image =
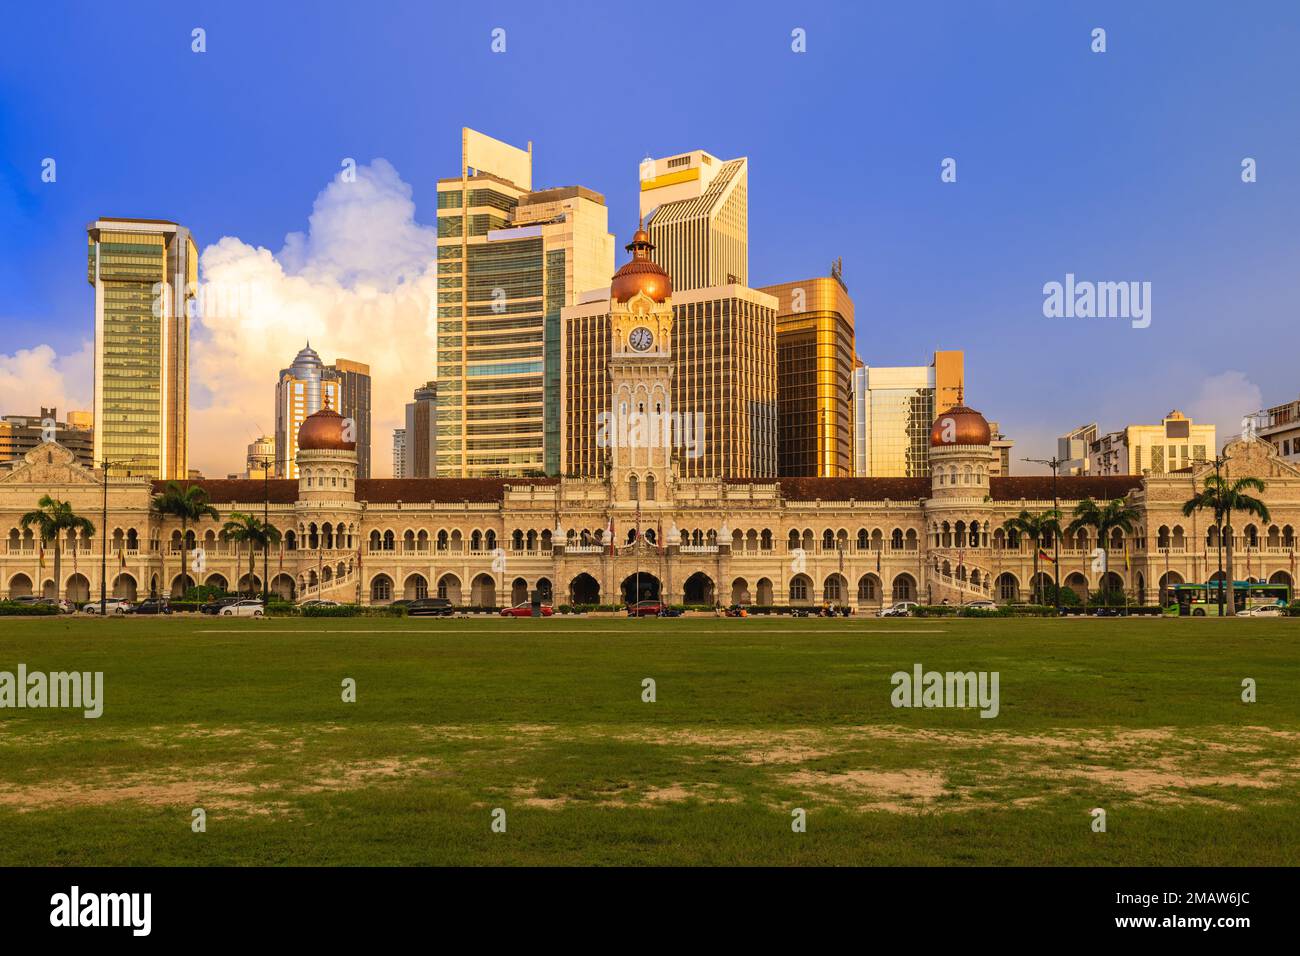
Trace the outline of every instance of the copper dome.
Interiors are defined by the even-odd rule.
[[[619,269],[611,280],[611,298],[618,302],[627,302],[638,293],[643,293],[657,303],[662,303],[673,294],[670,276],[657,264],[650,259],[649,254],[654,247],[649,240],[649,236],[643,228],[638,228],[632,240],[625,248],[633,254],[633,258]]]
[[[328,406],[307,417],[300,428],[298,435],[298,450],[332,450],[355,451],[356,447],[355,441],[344,441],[344,418]]]
[[[959,404],[940,414],[932,425],[930,443],[932,447],[941,447],[957,445],[989,445],[991,441],[991,430],[987,421],[978,411]]]

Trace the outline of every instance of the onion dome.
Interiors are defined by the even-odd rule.
[[[634,257],[619,269],[611,280],[611,298],[618,302],[627,302],[638,293],[643,293],[657,303],[662,303],[673,294],[670,276],[657,264],[650,259],[650,252],[654,249],[644,228],[638,228],[630,244],[625,247]]]
[[[331,450],[356,451],[356,441],[344,441],[344,418],[332,409],[326,406],[306,418],[300,428],[298,435],[298,447],[300,451],[315,450]]]
[[[930,436],[930,447],[942,447],[958,445],[990,445],[992,437],[990,426],[985,418],[977,411],[964,405],[960,404],[942,413],[933,423]]]

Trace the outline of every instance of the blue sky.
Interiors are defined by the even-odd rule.
[[[1050,455],[1050,436],[1092,419],[1107,428],[1156,419],[1173,407],[1229,423],[1255,405],[1295,399],[1300,188],[1300,5],[1289,3],[705,3],[690,5],[583,3],[325,3],[304,12],[226,0],[220,3],[22,4],[6,10],[0,71],[0,400],[42,403],[46,378],[24,382],[14,354],[44,344],[69,356],[92,334],[92,294],[85,280],[85,224],[101,214],[169,218],[188,224],[202,247],[229,235],[276,252],[307,218],[344,157],[387,160],[412,190],[417,223],[432,224],[435,178],[457,174],[462,124],[517,144],[533,140],[536,185],[584,184],[605,193],[620,248],[636,222],[636,168],[641,157],[697,148],[750,159],[750,276],[753,286],[820,274],[840,255],[857,312],[858,353],[868,364],[923,364],[936,347],[967,351],[967,398],[1019,442],[1015,454]],[[1097,281],[1150,281],[1152,325],[1138,330],[1122,319],[1045,319],[1042,286],[1069,274]],[[957,183],[939,181],[944,157],[957,159]],[[193,27],[207,30],[207,53],[190,52]],[[1242,158],[1258,161],[1258,182],[1241,182]],[[1090,52],[1092,28],[1106,29],[1107,52]],[[41,183],[43,158],[56,158],[57,183]],[[791,52],[791,30],[806,29],[807,53]],[[491,30],[506,29],[506,53],[491,53]]]

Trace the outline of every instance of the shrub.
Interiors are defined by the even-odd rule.
[[[357,616],[361,609],[356,605],[316,605],[300,608],[301,615],[305,617],[338,618]]]
[[[920,605],[913,609],[912,614],[917,617],[932,617],[953,616],[957,613],[958,609],[957,605]]]
[[[60,613],[56,606],[24,602],[0,601],[0,616],[52,616]]]

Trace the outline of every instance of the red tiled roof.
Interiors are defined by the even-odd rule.
[[[359,500],[379,503],[406,502],[490,502],[503,500],[505,486],[525,487],[529,485],[550,486],[559,483],[556,478],[421,478],[399,479],[358,479],[357,484],[357,496]]]
[[[201,479],[177,481],[181,487],[198,486],[207,491],[209,503],[216,505],[238,502],[258,502],[266,500],[268,493],[270,503],[294,503],[298,497],[298,481],[294,479],[271,479],[267,482],[261,479]],[[168,481],[154,480],[153,493],[162,493]]]
[[[1057,479],[1057,496],[1063,500],[1077,501],[1089,498],[1100,501],[1121,498],[1142,485],[1142,476],[1118,475],[1114,476],[1062,476]],[[998,501],[1033,500],[1049,500],[1053,498],[1053,480],[1051,475],[994,477],[990,479],[991,498]]]
[[[771,479],[727,479],[725,483],[733,485],[777,483],[784,499],[794,501],[822,500],[827,501],[876,501],[888,499],[895,501],[915,501],[927,497],[930,486],[930,478],[834,478],[804,477]]]

